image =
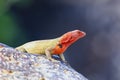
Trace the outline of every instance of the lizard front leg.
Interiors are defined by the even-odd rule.
[[[59,55],[63,62],[69,66],[69,63],[66,61],[64,55],[62,54],[64,53],[60,54]]]
[[[60,54],[59,55],[62,60],[62,61],[66,62],[65,58],[63,54],[64,53]]]
[[[53,62],[56,62],[58,60],[53,59],[51,53],[50,53],[52,49],[53,48],[47,48],[45,51],[45,56],[46,54],[47,58]]]

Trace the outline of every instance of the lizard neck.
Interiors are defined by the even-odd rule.
[[[69,46],[70,45],[66,43],[64,44],[60,43],[60,41],[58,41],[57,45],[55,47],[52,51],[53,54],[61,54],[65,52],[65,51]]]

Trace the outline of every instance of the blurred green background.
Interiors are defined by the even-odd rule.
[[[22,43],[27,41],[27,37],[24,30],[18,22],[19,22],[19,20],[17,16],[15,15],[14,14],[11,10],[11,7],[14,5],[18,7],[29,7],[32,1],[33,0],[0,0],[0,42],[1,42],[13,47],[17,46],[18,44],[22,44]]]

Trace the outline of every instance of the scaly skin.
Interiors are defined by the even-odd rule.
[[[63,55],[64,52],[68,47],[79,39],[85,36],[85,32],[78,30],[73,30],[75,31],[71,31],[66,33],[60,37],[53,39],[43,40],[39,40],[33,41],[26,43],[21,46],[17,47],[16,49],[20,51],[34,54],[44,54],[48,57],[47,58],[53,61],[55,60],[50,56],[54,54],[59,55],[62,60],[65,61],[65,59]]]

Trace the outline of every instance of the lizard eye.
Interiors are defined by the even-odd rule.
[[[59,47],[62,48],[62,44],[58,44]]]

